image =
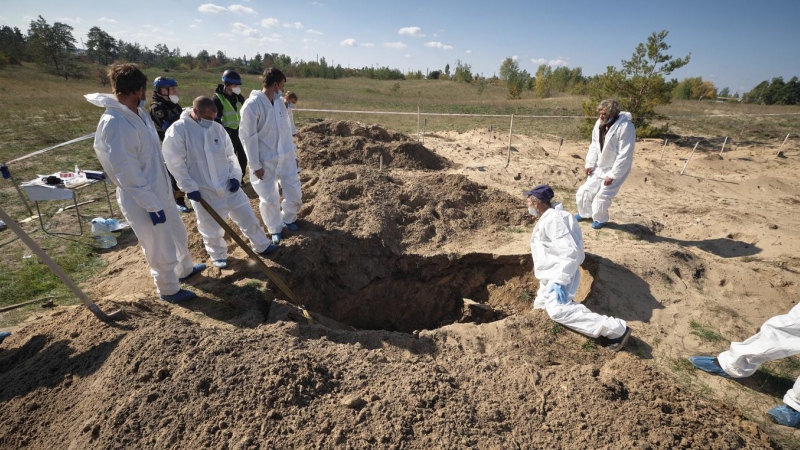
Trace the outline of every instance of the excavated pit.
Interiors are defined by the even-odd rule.
[[[280,254],[275,260],[286,270],[282,274],[295,294],[310,310],[359,329],[380,329],[405,332],[435,328],[451,323],[462,321],[483,323],[501,318],[529,306],[538,285],[533,273],[530,255],[510,255],[498,256],[480,253],[424,256],[412,254],[396,255],[377,238],[355,238],[344,233],[302,235],[293,251]]]

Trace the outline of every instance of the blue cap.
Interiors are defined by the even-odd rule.
[[[546,202],[550,202],[554,196],[554,192],[549,185],[543,184],[539,185],[528,191],[523,192],[523,195],[527,197],[531,195],[540,200]]]

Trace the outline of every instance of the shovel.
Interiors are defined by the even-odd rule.
[[[0,220],[4,221],[7,225],[50,269],[73,293],[77,297],[82,300],[89,310],[97,316],[101,321],[106,322],[116,321],[125,319],[125,313],[120,310],[107,314],[100,309],[74,282],[47,254],[0,206]]]
[[[277,274],[273,272],[255,252],[250,247],[219,215],[201,196],[199,202],[209,214],[234,240],[248,255],[256,264],[299,309],[310,325],[313,323],[312,317],[306,309],[299,301],[295,295]]]

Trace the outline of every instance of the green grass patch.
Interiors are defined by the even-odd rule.
[[[716,343],[717,342],[726,342],[727,340],[720,334],[711,328],[707,325],[702,325],[694,321],[690,321],[691,334],[698,336],[702,340],[708,342]]]
[[[534,294],[529,290],[530,289],[524,288],[520,291],[519,295],[519,299],[524,302],[527,303],[531,302],[534,296]]]
[[[548,330],[551,335],[556,335],[564,331],[564,329],[561,325],[557,323],[553,323],[549,330]]]
[[[691,362],[686,358],[669,358],[668,362],[671,369],[676,372],[693,372],[695,369]]]
[[[597,350],[597,345],[595,341],[590,339],[587,339],[581,346],[582,350],[589,352],[593,352]]]

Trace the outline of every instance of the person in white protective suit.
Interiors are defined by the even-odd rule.
[[[162,155],[159,141],[154,124],[144,107],[147,78],[135,64],[120,64],[112,67],[108,73],[114,94],[88,94],[84,97],[92,104],[106,108],[97,127],[94,144],[96,154],[106,174],[117,187],[116,196],[121,210],[137,237],[149,266],[161,299],[174,303],[196,297],[196,293],[180,288],[180,282],[204,270],[205,264],[194,265],[188,249],[188,239],[186,230],[176,208],[172,207],[174,195]]]
[[[534,273],[540,284],[533,305],[533,309],[544,309],[552,320],[581,334],[594,338],[600,338],[601,344],[608,350],[617,351],[624,347],[630,337],[631,331],[624,320],[591,312],[585,305],[573,301],[579,285],[580,274],[579,267],[585,258],[581,229],[571,214],[565,211],[560,203],[551,204],[554,193],[548,185],[540,185],[522,194],[526,196],[529,214],[538,219],[531,236],[530,243],[534,266]]]
[[[757,333],[742,342],[732,342],[728,350],[719,354],[716,358],[712,356],[693,356],[688,359],[695,367],[706,372],[726,378],[746,378],[756,372],[764,363],[800,354],[800,304],[793,307],[787,314],[770,318],[762,325]],[[767,417],[777,424],[800,429],[800,377],[797,377],[792,389],[787,391],[783,398],[784,403],[767,411]]]
[[[259,91],[252,91],[240,110],[239,135],[244,147],[248,162],[252,186],[260,198],[260,212],[274,243],[281,242],[283,228],[293,231],[298,231],[297,212],[302,204],[301,186],[297,170],[297,156],[288,113],[280,93],[287,79],[279,69],[270,68],[264,71],[262,82],[263,88]],[[277,183],[280,183],[284,198],[281,203]]]
[[[575,216],[575,220],[592,219],[592,228],[601,229],[609,219],[608,211],[614,198],[629,174],[632,168],[636,134],[630,112],[620,112],[620,105],[613,99],[602,100],[597,109],[599,117],[592,131],[592,139],[585,162],[586,182],[577,190],[576,199],[578,212]]]
[[[214,121],[217,111],[213,100],[204,96],[195,99],[191,108],[186,108],[179,119],[167,130],[163,145],[163,153],[166,164],[181,190],[187,193],[197,217],[197,226],[213,265],[219,268],[228,268],[228,250],[223,229],[198,201],[203,198],[220,217],[230,217],[248,239],[254,251],[265,256],[277,250],[279,246],[271,244],[253,211],[245,194],[240,188],[242,173],[231,139],[222,125]]]

